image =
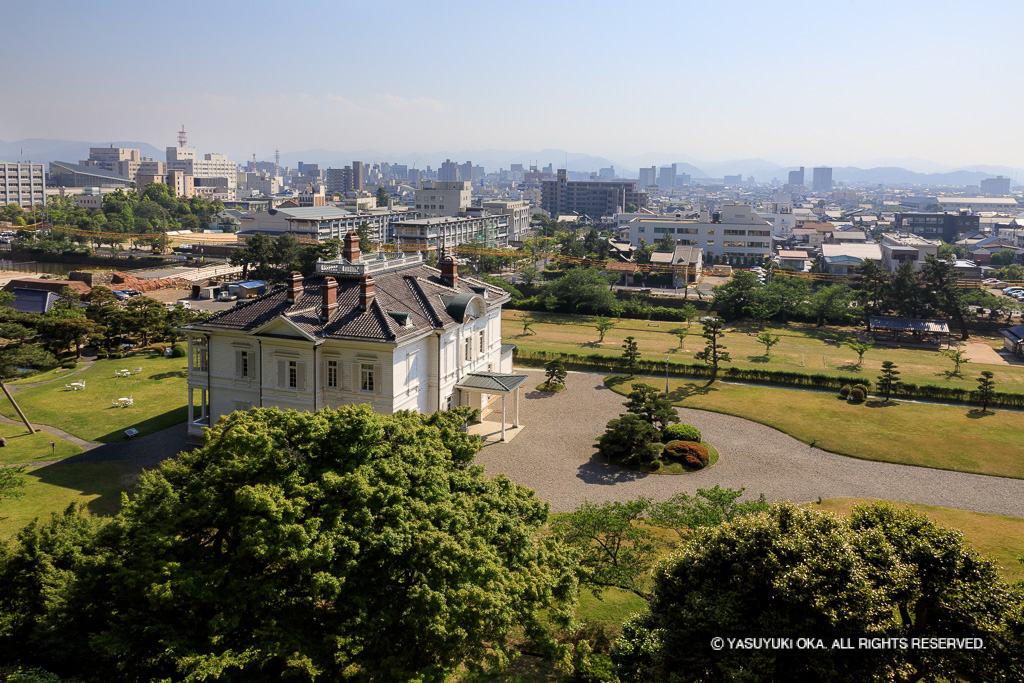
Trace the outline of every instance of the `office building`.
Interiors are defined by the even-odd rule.
[[[954,213],[895,213],[894,222],[895,228],[901,232],[913,234],[928,239],[938,239],[950,243],[954,242],[959,234],[980,230],[980,217],[975,214],[971,214],[965,211]]]
[[[67,162],[53,161],[49,163],[49,177],[48,184],[52,187],[130,187],[133,181],[127,177],[93,166],[84,166]]]
[[[468,243],[481,243],[493,247],[505,245],[508,241],[510,216],[504,215],[494,215],[487,212],[480,212],[473,214],[458,216],[442,216],[404,221],[394,225],[394,239],[403,251],[416,251],[440,253],[438,249],[449,253],[451,248]]]
[[[641,168],[639,171],[639,181],[638,186],[642,189],[657,185],[657,168],[653,166],[648,168]]]
[[[508,234],[508,239],[512,241],[522,240],[529,229],[531,214],[529,201],[523,200],[500,200],[496,201],[484,201],[481,206],[493,215],[505,215],[509,217]]]
[[[459,165],[449,159],[446,159],[438,170],[437,175],[437,180],[440,182],[456,182],[461,181]]]
[[[927,256],[937,256],[941,244],[939,240],[929,239],[910,234],[883,234],[881,243],[882,265],[891,273],[895,272],[899,265],[905,262],[911,262],[916,270],[923,269]]]
[[[697,218],[684,217],[681,213],[668,216],[640,216],[628,222],[629,240],[632,245],[639,247],[641,238],[647,244],[656,245],[667,236],[673,238],[678,246],[698,247],[703,250],[703,262],[739,265],[762,262],[772,254],[771,239],[772,225],[748,206],[743,204],[728,204],[717,212],[700,211]]]
[[[423,188],[415,190],[415,205],[417,212],[426,217],[439,216],[457,216],[470,206],[472,193],[470,183],[466,181],[437,181],[424,183]]]
[[[658,183],[660,187],[668,189],[676,187],[677,164],[671,164],[670,166],[659,168],[659,174]]]
[[[12,203],[24,209],[29,209],[38,204],[46,204],[46,177],[44,173],[42,164],[22,163],[12,163],[0,161],[0,208]]]
[[[111,147],[90,148],[89,160],[80,161],[80,165],[98,167],[134,181],[140,170],[142,162],[140,149]]]
[[[816,167],[813,169],[812,184],[812,191],[821,193],[830,192],[833,186],[832,171],[832,167]]]
[[[569,181],[567,171],[559,168],[556,180],[546,180],[542,182],[542,208],[552,214],[583,214],[596,221],[605,216],[611,216],[631,205],[639,209],[648,207],[648,197],[646,193],[636,189],[636,181]]]
[[[805,184],[805,171],[804,167],[800,167],[799,170],[790,171],[788,174],[788,185],[795,189],[802,189]]]
[[[1010,179],[1000,175],[995,178],[990,178],[981,180],[980,185],[980,194],[988,196],[1004,196],[1010,194]]]

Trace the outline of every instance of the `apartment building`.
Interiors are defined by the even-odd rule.
[[[42,164],[0,162],[0,206],[15,204],[24,209],[32,208],[36,203],[46,205],[46,178]]]
[[[940,240],[934,240],[911,234],[884,234],[880,245],[883,265],[890,273],[895,271],[901,263],[910,262],[914,264],[915,269],[920,270],[925,264],[926,257],[930,255],[937,256],[941,244]]]
[[[901,232],[910,233],[929,239],[939,239],[951,243],[955,241],[958,235],[979,230],[980,226],[980,216],[964,211],[952,213],[923,212],[919,213],[895,213],[894,224],[896,229]]]
[[[677,245],[697,247],[703,250],[703,263],[739,264],[766,260],[772,253],[771,237],[773,225],[744,204],[727,204],[717,212],[700,211],[697,218],[683,217],[682,213],[671,216],[640,216],[628,222],[629,240],[632,245],[639,246],[641,238],[648,244],[656,244],[667,236],[672,237]]]

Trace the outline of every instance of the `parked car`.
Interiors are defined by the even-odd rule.
[[[128,294],[122,290],[111,290],[111,293],[119,300],[123,301],[129,298]]]

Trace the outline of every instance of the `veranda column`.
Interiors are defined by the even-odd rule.
[[[505,413],[507,392],[502,394],[502,403],[501,426],[501,441],[504,442],[505,440]]]

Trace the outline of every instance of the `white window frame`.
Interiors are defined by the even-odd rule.
[[[482,328],[484,329],[479,330],[479,356],[482,357],[486,354],[486,328]]]
[[[339,361],[331,359],[326,361],[326,368],[325,387],[332,389],[336,389],[340,388],[339,382],[340,376],[340,370]]]
[[[464,351],[464,356],[465,362],[469,362],[472,358],[472,346],[473,338],[472,334],[468,334],[465,338]]]
[[[286,367],[287,374],[286,377],[288,389],[298,389],[298,362],[294,360],[288,360]]]
[[[377,384],[375,374],[375,364],[371,363],[359,363],[360,371],[359,384],[360,392],[365,393],[375,393]]]

